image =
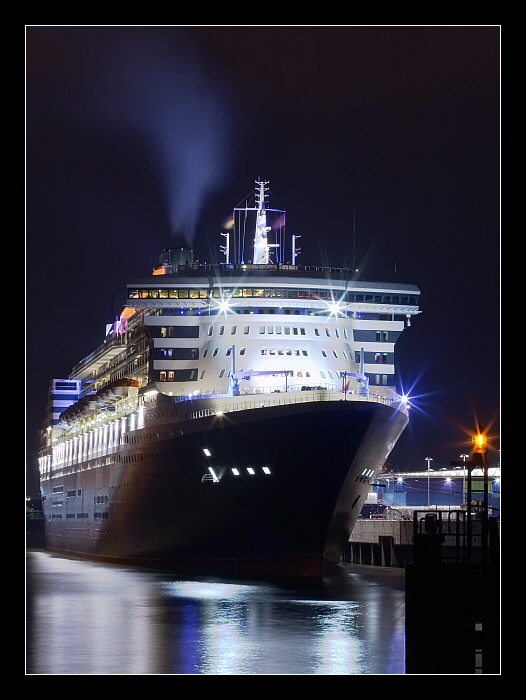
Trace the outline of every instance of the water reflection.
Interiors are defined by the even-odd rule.
[[[169,575],[77,561],[54,556],[42,551],[28,551],[27,558],[26,670],[28,674],[202,674],[225,675],[266,674],[404,674],[404,636],[405,616],[403,571],[342,564],[337,574],[313,589],[292,590],[276,584],[205,580],[187,581]]]

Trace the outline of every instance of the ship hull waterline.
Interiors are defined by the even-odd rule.
[[[157,431],[137,429],[132,442],[120,446],[105,465],[89,468],[89,464],[42,482],[47,548],[50,552],[108,563],[167,570],[180,575],[212,575],[266,578],[283,577],[323,578],[339,561],[369,490],[371,481],[380,471],[409,420],[405,413],[387,405],[368,401],[342,401],[336,402],[315,401],[299,405],[273,406],[159,425]],[[60,492],[65,506],[65,518],[54,518],[53,501]]]

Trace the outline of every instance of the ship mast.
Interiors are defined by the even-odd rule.
[[[268,181],[255,181],[259,189],[256,192],[257,213],[255,233],[253,263],[256,264],[269,264],[269,246],[267,240],[268,232],[272,229],[267,224],[265,205],[266,190],[265,185],[268,185]]]
[[[269,181],[256,180],[255,207],[248,207],[246,203],[244,207],[235,207],[232,219],[232,225],[239,211],[241,219],[240,226],[239,253],[235,253],[236,263],[244,264],[245,232],[248,211],[256,212],[256,219],[252,259],[247,262],[257,265],[273,264],[271,257],[271,249],[275,249],[277,263],[281,263],[281,242],[268,243],[268,234],[273,227],[278,228],[275,221],[272,227],[267,225],[267,212],[279,212],[282,216],[277,220],[280,228],[284,226],[284,210],[279,209],[265,208]],[[229,260],[229,241],[228,234],[221,234],[227,238],[225,246],[221,246],[221,252],[227,256],[227,264]]]

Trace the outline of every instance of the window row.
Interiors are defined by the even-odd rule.
[[[259,334],[280,335],[306,336],[306,331],[305,327],[278,326],[268,325],[270,326],[261,325],[259,328]],[[237,325],[232,325],[230,328],[230,335],[237,335]],[[243,328],[243,334],[246,335],[250,334],[250,326],[246,324]],[[208,326],[207,334],[210,338],[214,332],[214,326]],[[222,336],[225,334],[225,326],[221,325],[219,328],[219,335]],[[320,335],[319,331],[316,327],[315,333],[318,337]],[[330,329],[326,328],[326,334],[330,336]],[[347,339],[347,331],[345,328],[344,332]],[[337,337],[339,337],[339,331],[337,328]]]
[[[177,325],[175,326],[161,326],[159,331],[156,327],[150,327],[150,331],[154,337],[169,338],[199,338],[199,326],[189,326]],[[396,342],[400,331],[387,331],[360,329],[354,329],[354,340],[369,342]],[[259,325],[258,330],[259,335],[280,335],[302,337],[307,337],[307,328],[285,325]],[[349,328],[342,328],[325,326],[322,328],[314,327],[314,336],[318,338],[322,336],[349,339]],[[238,334],[238,325],[227,326],[221,325],[217,326],[209,325],[206,332],[208,337],[212,337],[217,328],[218,336],[228,335],[233,336]],[[250,335],[251,325],[243,325],[239,330],[244,335]]]
[[[199,348],[164,348],[160,350],[160,355],[163,359],[186,360],[199,360]]]
[[[189,379],[178,379],[177,371],[170,371],[160,370],[158,381],[163,382],[186,381]],[[342,376],[342,372],[333,370],[323,370],[319,369],[319,374],[322,379],[341,380]],[[371,384],[378,385],[387,385],[387,379],[388,375],[375,374],[370,377]],[[299,378],[311,378],[312,375],[310,371],[297,370],[299,371],[292,371],[292,376]],[[231,369],[222,368],[218,374],[218,378],[231,377]],[[198,379],[203,380],[207,372],[203,369]],[[195,373],[191,381],[197,381],[197,377]],[[241,368],[237,373],[238,374],[244,371]]]
[[[262,325],[259,328],[259,334],[278,335],[306,336],[306,327]],[[161,338],[178,337],[198,337],[198,326],[191,327],[177,326],[161,327]],[[230,335],[236,335],[238,328],[236,324],[229,327]],[[243,328],[243,335],[250,335],[250,326],[246,324]],[[214,333],[214,326],[209,326],[206,333],[210,338]],[[219,328],[219,335],[224,336],[226,327],[222,324]],[[325,326],[324,331],[325,336],[331,337],[331,329]],[[341,338],[341,333],[339,328],[335,328],[334,333],[336,338]],[[319,328],[314,328],[314,333],[316,337],[321,337],[321,333]],[[343,337],[348,339],[348,331],[345,327],[343,330]],[[384,332],[385,338],[387,340],[387,332]]]
[[[271,298],[294,299],[308,299],[334,301],[334,292],[326,289],[274,288],[216,288],[212,290],[191,288],[165,288],[161,289],[141,288],[128,288],[128,299],[192,299],[197,300],[211,298],[217,299],[240,298]],[[417,306],[420,299],[416,296],[412,295],[369,293],[361,293],[347,291],[342,293],[336,300],[346,303],[360,303],[408,305]]]
[[[184,348],[180,349],[161,349],[158,356],[163,359],[186,360],[199,360],[199,349],[195,348]],[[276,355],[281,356],[309,356],[308,350],[304,348],[278,347],[262,347],[259,352],[263,356],[272,356]],[[390,355],[387,353],[374,353],[374,363],[388,364]],[[246,355],[246,347],[241,347],[237,353],[240,357]],[[231,357],[233,348],[230,347],[225,350],[225,357]],[[322,348],[320,351],[323,358],[328,358],[329,354],[327,350]],[[215,358],[219,353],[219,348],[217,347],[212,350],[211,356]],[[349,355],[345,349],[340,352],[345,360],[349,360]],[[339,352],[333,348],[331,352],[334,358],[339,359]],[[209,352],[209,348],[205,348],[203,352],[203,360],[207,357]],[[360,352],[355,352],[355,361],[360,363]]]

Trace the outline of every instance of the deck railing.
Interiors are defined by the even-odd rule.
[[[320,401],[352,401],[380,403],[402,411],[407,414],[407,408],[400,399],[383,394],[370,392],[366,397],[356,393],[346,394],[340,391],[332,391],[328,389],[319,390],[263,393],[250,395],[246,395],[246,399],[239,397],[219,397],[215,396],[201,397],[197,400],[213,400],[213,405],[202,408],[189,412],[187,418],[192,419],[200,418],[220,413],[227,413],[254,409]]]

